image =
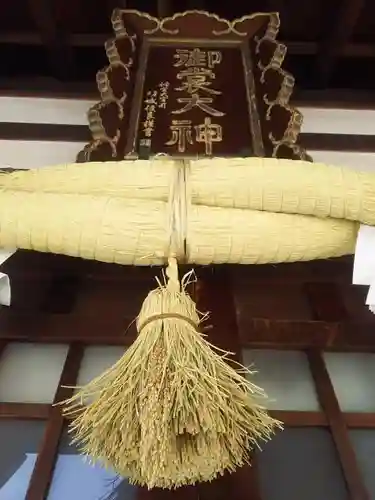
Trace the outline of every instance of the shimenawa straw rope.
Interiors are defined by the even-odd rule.
[[[375,175],[367,172],[356,172],[322,164],[265,158],[214,158],[191,161],[186,170],[187,212],[185,256],[188,263],[201,265],[226,263],[251,264],[289,262],[336,257],[354,252],[359,221],[375,225]],[[66,165],[0,175],[0,246],[6,248],[13,247],[60,254],[126,265],[160,265],[166,262],[171,246],[168,224],[171,185],[174,181],[177,160],[159,157],[151,161],[140,160]]]
[[[263,391],[244,378],[245,374],[251,375],[250,371],[239,365],[237,371],[226,362],[229,353],[222,351],[209,343],[199,331],[200,316],[193,301],[185,290],[191,272],[179,281],[177,259],[185,259],[188,165],[181,161],[176,169],[170,193],[168,221],[170,249],[165,283],[149,293],[143,304],[137,320],[138,338],[114,366],[82,388],[69,400],[65,402],[65,414],[74,418],[70,429],[84,454],[111,467],[121,475],[128,476],[131,482],[149,487],[174,488],[199,481],[210,481],[217,476],[249,462],[252,451],[259,441],[269,439],[279,423],[270,417],[260,403],[266,397]]]

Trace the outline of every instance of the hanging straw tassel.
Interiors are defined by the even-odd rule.
[[[209,481],[226,471],[230,472],[248,462],[257,441],[268,440],[279,423],[271,418],[259,403],[266,397],[262,390],[251,383],[243,376],[248,370],[241,366],[237,372],[226,363],[228,354],[211,345],[199,331],[200,316],[193,301],[184,289],[191,273],[179,283],[176,259],[170,258],[166,272],[167,283],[150,292],[144,302],[137,320],[138,337],[118,362],[101,376],[93,380],[65,403],[64,414],[74,419],[69,428],[81,446],[81,451],[92,459],[112,468],[122,476],[127,476],[132,483],[149,487],[173,488],[201,481]]]

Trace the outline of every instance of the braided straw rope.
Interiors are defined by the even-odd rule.
[[[323,181],[316,173],[307,180],[295,170],[296,163],[246,159],[199,161],[188,164],[161,159],[150,162],[124,162],[105,164],[77,165],[0,176],[0,245],[46,251],[123,264],[148,264],[168,261],[165,283],[149,293],[142,306],[137,322],[138,337],[114,366],[82,388],[64,403],[65,414],[73,419],[70,428],[83,453],[126,476],[134,483],[154,487],[172,488],[201,481],[209,481],[250,461],[252,451],[259,441],[268,440],[280,423],[271,418],[264,409],[264,392],[242,376],[251,372],[240,366],[235,371],[227,362],[228,354],[210,345],[197,328],[201,319],[194,303],[180,283],[176,257],[201,264],[226,262],[247,263],[280,262],[337,256],[353,251],[359,221],[371,220],[375,178],[352,177],[338,169],[318,167],[325,178],[327,172],[335,188],[332,195],[318,184]],[[293,177],[294,183],[290,189],[275,170],[276,183],[269,178],[276,166]]]
[[[151,161],[130,161],[68,165],[0,175],[0,246],[48,251],[109,262],[140,265],[159,264],[172,254],[198,264],[231,262],[246,264],[272,262],[287,262],[340,256],[354,252],[358,223],[375,224],[375,175],[326,165],[298,161],[254,158],[214,159],[191,161],[187,167],[161,156]],[[171,203],[171,186],[180,186],[172,189],[175,199]]]
[[[323,217],[343,218],[371,225],[375,224],[375,174],[330,165],[293,160],[251,157],[253,158],[219,158],[196,160],[190,160],[187,172],[188,189],[192,204],[230,208],[237,208]],[[8,174],[0,174],[0,188],[19,191],[82,194],[163,201],[168,202],[177,161],[161,156],[149,161],[143,160],[96,163],[73,164],[15,172]]]

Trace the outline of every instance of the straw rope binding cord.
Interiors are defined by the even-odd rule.
[[[260,403],[266,399],[264,392],[244,377],[252,373],[239,364],[237,372],[226,362],[229,354],[210,344],[199,331],[199,325],[203,318],[185,289],[192,273],[179,280],[177,260],[185,257],[187,198],[187,184],[188,164],[180,162],[176,169],[169,196],[169,235],[170,249],[165,282],[149,293],[143,304],[137,320],[138,338],[114,366],[82,388],[69,400],[64,403],[64,413],[74,419],[69,428],[82,452],[94,462],[99,461],[134,483],[149,487],[173,488],[201,481],[210,481],[217,476],[249,462],[252,451],[259,441],[268,440],[279,423],[270,417]]]

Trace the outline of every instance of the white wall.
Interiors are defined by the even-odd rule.
[[[80,99],[58,99],[0,96],[0,122],[11,122],[58,124],[87,125],[86,112],[96,101]],[[78,152],[84,147],[85,143],[73,142],[0,140],[0,168],[33,168],[73,162]],[[346,134],[375,135],[375,110],[356,110],[309,108],[299,108],[304,115],[304,123],[302,131],[306,133]],[[375,169],[375,153],[340,152],[332,151],[309,151],[315,160],[364,170]]]

